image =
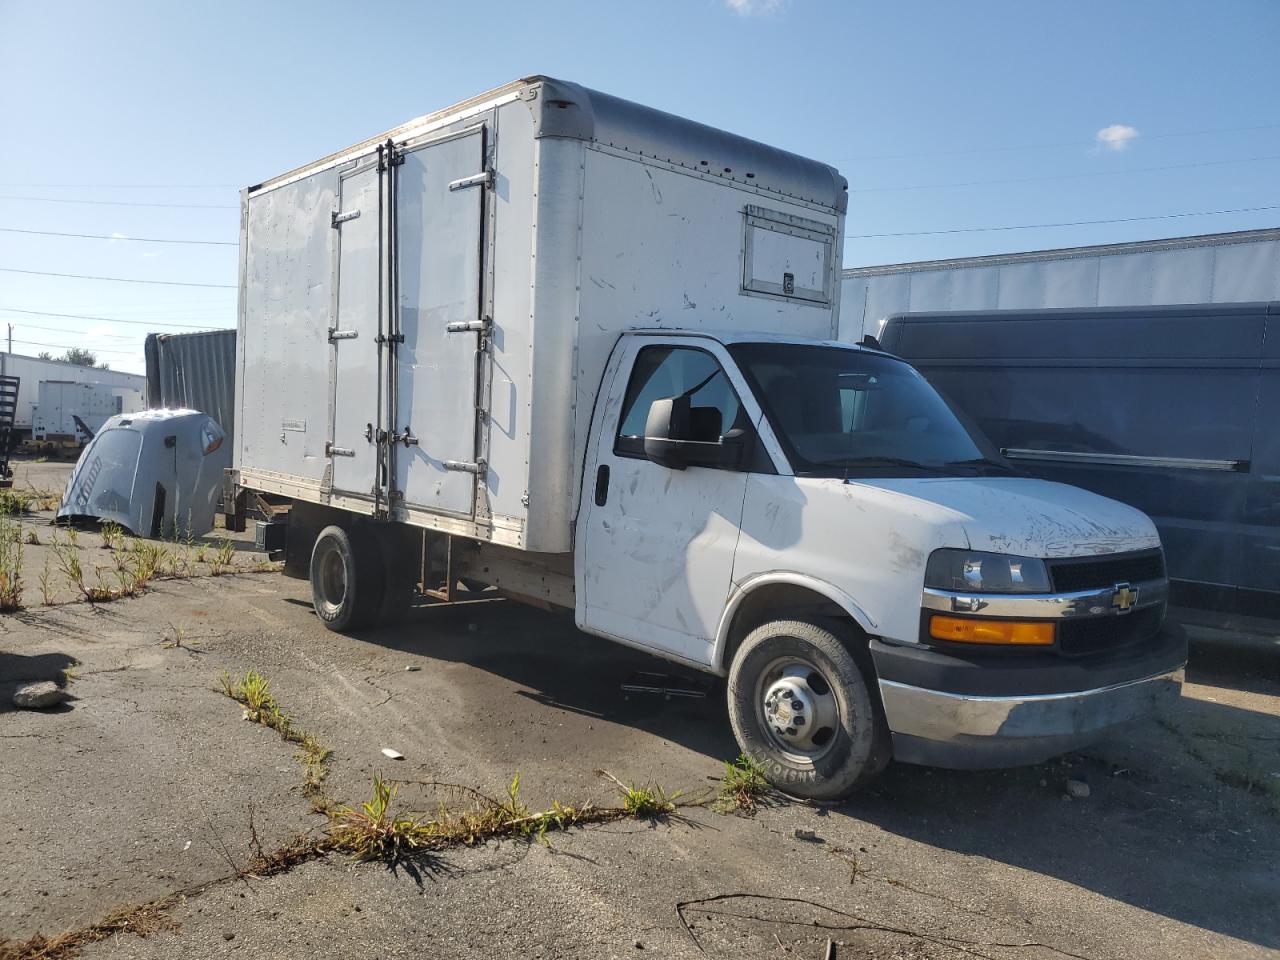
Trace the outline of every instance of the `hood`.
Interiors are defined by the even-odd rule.
[[[1155,526],[1143,512],[1119,502],[1070,485],[1023,477],[930,477],[845,481],[851,485],[883,491],[905,499],[940,506],[967,536],[969,549],[1040,558],[1083,556],[1148,549],[1161,546]]]

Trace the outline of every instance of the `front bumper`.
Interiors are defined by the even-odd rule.
[[[1114,657],[1070,661],[1048,656],[959,656],[922,648],[914,649],[873,641],[872,648],[885,715],[892,734],[895,758],[901,761],[950,768],[991,768],[1036,763],[1097,741],[1120,726],[1153,714],[1161,703],[1179,698],[1187,650],[1185,633],[1175,625],[1166,625],[1155,639],[1141,651]]]

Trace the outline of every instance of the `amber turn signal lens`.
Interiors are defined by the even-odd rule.
[[[1054,641],[1054,625],[1049,622],[1037,622],[1002,620],[971,619],[942,616],[933,616],[930,623],[930,634],[933,638],[963,643],[1018,645],[1052,645]]]

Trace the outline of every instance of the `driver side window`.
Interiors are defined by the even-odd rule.
[[[613,452],[619,456],[644,458],[643,444],[645,427],[651,403],[659,399],[687,396],[691,402],[691,424],[695,433],[690,439],[715,443],[737,425],[742,407],[724,370],[712,355],[701,349],[656,345],[643,348],[637,356],[626,392]]]

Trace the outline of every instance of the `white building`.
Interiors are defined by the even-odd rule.
[[[866,334],[878,335],[885,319],[897,313],[919,312],[1247,302],[1280,300],[1280,230],[1276,228],[1158,240],[847,269],[842,271],[840,337],[854,342]]]

